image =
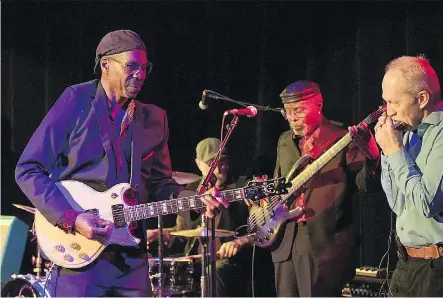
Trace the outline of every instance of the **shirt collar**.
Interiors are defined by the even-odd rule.
[[[427,123],[431,125],[438,125],[443,119],[443,103],[440,103],[434,110],[430,115],[423,120],[423,123]]]

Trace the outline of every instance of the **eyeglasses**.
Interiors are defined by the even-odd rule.
[[[140,70],[146,71],[146,74],[148,74],[152,71],[153,65],[152,63],[148,61],[146,64],[142,64],[142,65],[135,63],[129,63],[120,61],[116,59],[109,57],[107,57],[105,58],[116,62],[124,66],[130,73],[134,73]]]
[[[286,110],[285,111],[287,116],[292,116],[294,115],[298,117],[301,117],[305,115],[309,109],[308,107],[302,107],[294,108],[288,107],[284,109]]]

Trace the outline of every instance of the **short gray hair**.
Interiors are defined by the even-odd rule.
[[[405,81],[407,92],[413,95],[418,94],[421,90],[426,90],[430,93],[431,103],[441,99],[440,83],[437,75],[430,63],[428,59],[426,59],[424,55],[419,55],[417,56],[401,56],[389,62],[385,68],[385,73],[391,70],[397,70],[401,72]]]

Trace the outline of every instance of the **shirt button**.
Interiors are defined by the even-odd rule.
[[[399,229],[403,231],[404,230],[402,226],[401,228]]]

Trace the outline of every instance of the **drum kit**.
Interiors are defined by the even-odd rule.
[[[202,263],[197,262],[206,257],[202,254],[179,257],[148,258],[149,265],[150,281],[154,296],[159,297],[189,297],[201,295],[201,277]],[[51,283],[50,276],[40,276],[42,271],[49,272],[52,265],[50,261],[43,261],[37,244],[37,257],[33,258],[34,269],[35,275],[31,274],[13,274],[10,280],[4,283],[1,290],[1,297],[51,297]],[[203,226],[195,229],[169,232],[172,236],[193,237],[206,237],[212,233],[212,230]],[[177,183],[182,184],[187,184],[195,182],[202,178],[197,175],[183,172],[173,171],[172,176]],[[236,234],[232,231],[215,229],[215,237],[227,237]],[[16,207],[34,214],[36,208],[17,204],[12,204]],[[42,263],[46,269],[42,270]],[[35,234],[32,229],[31,233]]]
[[[1,297],[51,297],[51,286],[50,281],[45,277],[38,278],[31,274],[22,275],[20,274],[13,274],[11,277],[12,279],[6,282],[3,286],[1,292]]]
[[[178,257],[166,257],[161,260],[157,257],[148,259],[149,263],[151,284],[154,296],[173,297],[195,297],[201,295],[201,286],[200,282],[202,266],[203,262],[198,262],[206,256],[201,254]],[[193,238],[196,237],[206,237],[211,234],[211,230],[204,227],[200,227],[195,229],[169,232],[169,235]],[[215,229],[216,238],[232,236],[236,232],[220,229]],[[159,268],[162,263],[163,281],[162,285],[158,282],[161,275]]]
[[[52,263],[47,260],[43,260],[41,256],[39,247],[37,242],[37,249],[36,258],[33,255],[32,262],[35,267],[33,270],[36,274],[12,274],[10,280],[3,284],[1,291],[1,297],[51,297],[51,282],[49,276],[42,276],[41,273],[43,271],[47,273],[50,271],[50,267],[52,267]],[[18,204],[12,204],[18,208],[33,214],[35,213],[35,208]],[[31,228],[31,232],[35,237],[35,231]],[[41,268],[43,264],[44,269]],[[37,241],[36,237],[33,238]]]

